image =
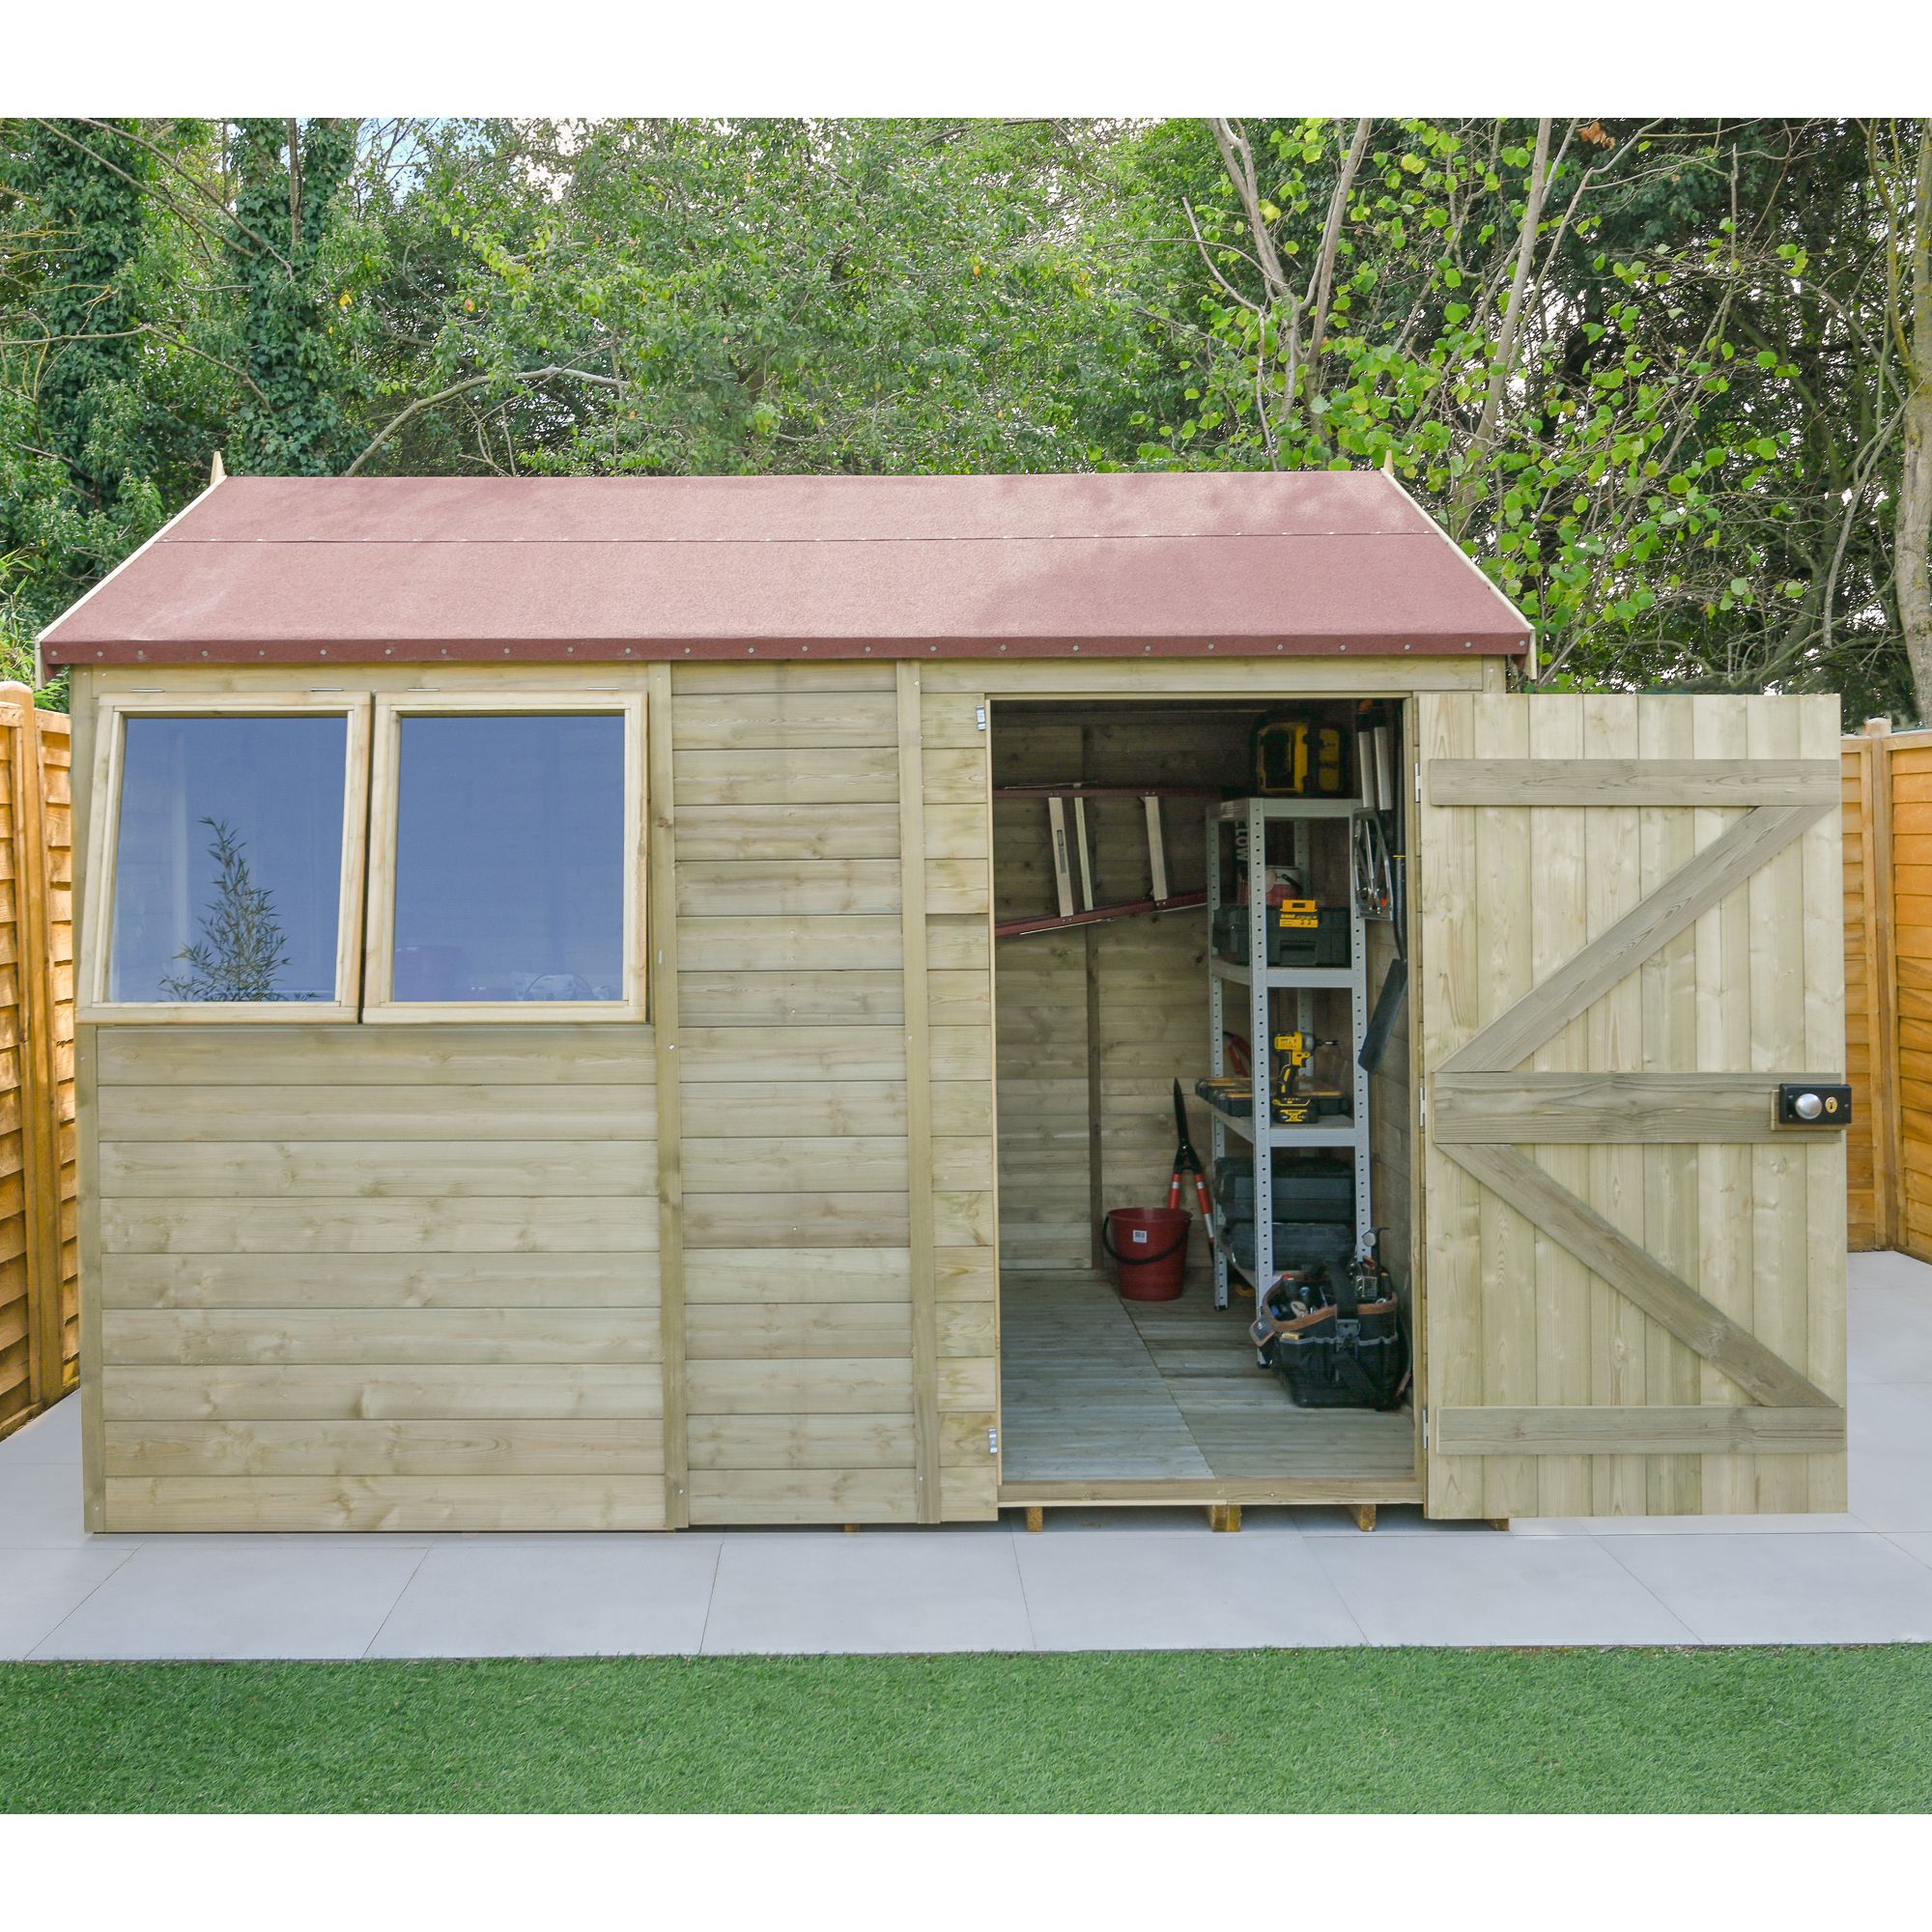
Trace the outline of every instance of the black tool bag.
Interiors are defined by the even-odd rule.
[[[1322,1269],[1299,1280],[1290,1292],[1278,1288],[1269,1298],[1269,1307],[1288,1292],[1307,1307],[1307,1316],[1268,1321],[1259,1316],[1255,1327],[1262,1357],[1278,1372],[1297,1406],[1347,1406],[1387,1410],[1400,1405],[1406,1386],[1409,1355],[1399,1306],[1385,1272],[1350,1266],[1331,1277]],[[1275,1331],[1262,1338],[1264,1324]],[[1363,1300],[1364,1292],[1378,1298]]]

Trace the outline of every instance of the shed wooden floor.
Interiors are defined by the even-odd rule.
[[[1413,1420],[1409,1411],[1303,1410],[1292,1403],[1278,1378],[1256,1366],[1242,1304],[1216,1312],[1206,1286],[1192,1283],[1180,1298],[1169,1303],[1124,1303],[1099,1272],[1008,1272],[1002,1280],[1003,1482],[1368,1477],[1408,1479],[1413,1473]]]

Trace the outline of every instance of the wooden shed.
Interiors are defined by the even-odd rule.
[[[221,481],[48,630],[43,659],[71,668],[80,893],[78,1076],[88,1521],[109,1530],[580,1529],[984,1520],[1004,1505],[1419,1501],[1439,1517],[1835,1510],[1844,1506],[1844,1142],[1834,1126],[1845,1060],[1835,699],[1512,692],[1529,627],[1388,475]],[[1413,1362],[1390,1406],[1305,1407],[1258,1363],[1240,1277],[1273,1273],[1277,1198],[1335,1183],[1389,1273]],[[1224,1195],[1213,1255],[1197,1225],[1179,1299],[1128,1303],[1110,1285],[1096,1232],[1107,1208],[1166,1203],[1178,1081]],[[1346,964],[1272,965],[1276,870],[1283,897],[1318,900]],[[1341,770],[1262,790],[1255,747],[1273,730]],[[1277,1027],[1313,1040],[1299,1124],[1277,1122]]]

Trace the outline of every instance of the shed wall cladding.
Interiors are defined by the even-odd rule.
[[[84,1073],[96,1133],[103,1522],[112,1528],[655,1528],[682,1523],[980,1519],[995,1514],[997,1327],[986,753],[973,699],[922,694],[916,666],[668,667],[598,674],[598,689],[649,687],[653,1023],[286,1027],[100,1026]],[[364,672],[379,689],[513,687],[516,673]],[[179,679],[184,693],[250,689],[271,672]],[[676,1137],[659,1163],[660,1079],[672,1079]],[[677,1233],[672,1306],[663,1309],[661,1225]]]
[[[674,667],[671,678],[682,1131],[686,1389],[691,1522],[892,1521],[994,1515],[996,1328],[986,747],[970,701],[921,695],[917,666]]]
[[[653,1042],[641,1026],[102,1028],[96,1030],[93,1097],[99,1134],[99,1307],[106,1526],[110,1529],[653,1529],[665,1524]]]

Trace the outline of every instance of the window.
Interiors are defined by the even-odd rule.
[[[99,704],[97,810],[89,880],[90,978],[84,1018],[292,1021],[354,1019],[355,1013],[368,724],[367,701],[301,696],[206,701],[187,713],[180,704],[111,695]]]
[[[366,1017],[384,1020],[642,1016],[641,884],[644,865],[641,795],[642,702],[622,696],[456,697],[424,695],[377,700]]]

